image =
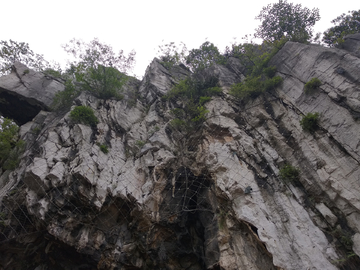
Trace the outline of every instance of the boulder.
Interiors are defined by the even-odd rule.
[[[358,57],[360,57],[360,33],[356,33],[358,34],[353,34],[345,36],[344,39],[344,43],[342,44],[342,48],[347,51],[351,52]]]
[[[52,77],[40,72],[33,71],[23,64],[16,61],[12,67],[12,72],[8,75],[0,77],[0,111],[1,115],[13,119],[19,126],[32,120],[39,112],[41,110],[49,111],[56,93],[65,89],[63,81]]]

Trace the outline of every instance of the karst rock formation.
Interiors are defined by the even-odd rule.
[[[51,104],[56,92],[64,90],[64,81],[36,71],[23,72],[28,68],[18,62],[14,64],[12,73],[0,78],[0,110],[2,115],[13,118],[20,126],[20,137],[27,145],[16,170],[0,172],[0,269],[189,269],[235,269],[360,269],[360,36],[354,34],[341,49],[287,42],[271,60],[283,82],[275,91],[261,95],[244,103],[229,95],[230,86],[245,79],[244,70],[238,58],[230,58],[226,65],[214,65],[202,71],[201,76],[217,76],[223,93],[204,104],[208,111],[205,122],[192,131],[173,130],[170,125],[172,104],[161,98],[181,80],[194,75],[183,65],[165,68],[156,57],[148,67],[142,80],[131,79],[125,87],[123,100],[99,99],[85,92],[75,99],[72,106],[85,105],[91,107],[99,121],[96,127],[73,123],[69,117],[70,111],[51,111]],[[319,112],[319,128],[312,133],[303,130],[299,122],[305,114]],[[298,180],[289,183],[280,178],[279,171],[286,163],[298,168],[300,173]],[[316,77],[323,83],[318,90],[310,94],[304,94],[304,84]],[[100,145],[108,146],[108,154],[101,151]]]

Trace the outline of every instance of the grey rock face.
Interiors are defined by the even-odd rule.
[[[343,49],[353,53],[354,54],[358,57],[360,57],[360,33],[356,33],[358,34],[353,34],[345,36],[344,39]]]
[[[12,72],[8,75],[2,76],[0,79],[0,111],[3,116],[13,119],[20,125],[24,124],[30,121],[42,110],[49,110],[56,93],[65,89],[62,81],[58,80],[39,72],[36,72],[28,68],[24,65],[16,61],[12,68]]]
[[[183,67],[174,67],[168,70],[156,59],[152,62],[140,84],[134,83],[125,96],[130,97],[129,91],[138,91],[140,98],[133,104],[128,97],[121,101],[99,99],[84,93],[75,100],[75,104],[90,106],[99,120],[96,128],[72,123],[68,113],[63,115],[42,112],[32,121],[22,127],[20,136],[29,143],[18,169],[12,172],[4,172],[0,178],[2,222],[0,229],[2,241],[12,239],[21,253],[6,251],[0,262],[16,268],[20,259],[27,261],[35,252],[42,255],[33,259],[37,267],[47,267],[53,262],[58,268],[141,269],[358,269],[360,265],[359,255],[360,211],[360,133],[359,116],[359,58],[344,51],[288,42],[271,61],[285,81],[276,90],[241,105],[226,93],[230,86],[243,80],[243,67],[235,58],[230,60],[227,66],[212,66],[197,77],[217,76],[224,93],[205,104],[207,110],[206,121],[191,130],[174,129],[169,122],[174,118],[170,111],[181,103],[174,104],[161,99],[178,81],[192,74]],[[301,116],[309,112],[320,112],[319,128],[312,134],[303,131],[300,125]],[[300,178],[293,182],[286,182],[279,178],[279,172],[286,163],[300,169]],[[309,96],[304,93],[304,85],[313,77],[318,77],[323,84]],[[38,134],[30,133],[34,125],[42,127]],[[101,145],[107,145],[108,153],[101,151]]]

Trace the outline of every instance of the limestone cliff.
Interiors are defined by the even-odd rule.
[[[190,269],[360,269],[360,60],[358,54],[349,51],[289,42],[270,60],[284,80],[274,93],[266,93],[246,103],[239,102],[228,94],[230,85],[244,80],[243,67],[236,58],[231,58],[226,66],[216,65],[205,70],[202,75],[218,77],[223,94],[205,104],[208,111],[205,122],[190,132],[173,130],[169,123],[172,118],[170,111],[175,105],[161,98],[180,80],[193,75],[183,66],[176,66],[168,70],[156,59],[150,64],[142,81],[133,80],[126,86],[125,99],[119,101],[98,99],[84,92],[74,101],[74,105],[86,105],[92,108],[100,121],[95,127],[71,123],[68,112],[56,113],[48,110],[49,103],[31,95],[32,91],[43,91],[42,98],[52,98],[55,92],[64,90],[61,81],[32,71],[25,74],[19,71],[25,68],[19,64],[15,65],[13,73],[0,79],[0,95],[7,104],[20,100],[28,104],[37,115],[31,120],[18,115],[12,106],[1,106],[2,115],[12,115],[21,125],[21,138],[26,141],[27,147],[17,170],[1,172],[0,185],[0,268],[5,269]],[[302,130],[300,123],[301,117],[310,112],[318,112],[320,116],[319,129],[312,134]],[[285,182],[279,178],[279,170],[285,164],[290,164],[300,169],[300,178],[294,182]],[[319,90],[309,95],[304,93],[304,84],[315,76],[322,82]],[[109,152],[103,153],[98,145],[107,145]]]

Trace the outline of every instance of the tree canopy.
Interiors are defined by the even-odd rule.
[[[210,66],[215,63],[216,63],[220,64],[225,62],[225,57],[221,54],[216,46],[208,41],[206,41],[198,48],[200,49],[193,49],[189,51],[189,53],[186,58],[186,65],[193,71],[201,70]]]
[[[287,1],[279,0],[280,2],[264,6],[259,15],[254,18],[261,21],[261,25],[256,30],[255,37],[261,38],[268,41],[272,42],[276,40],[280,40],[281,38],[285,37],[292,41],[301,42],[309,42],[309,41],[313,35],[313,27],[316,22],[320,20],[319,10],[316,7],[311,10],[305,7],[304,8],[299,4],[288,3]]]
[[[332,21],[331,22],[336,25],[324,32],[324,35],[322,41],[326,44],[331,47],[340,47],[344,40],[344,36],[349,34],[360,33],[360,10],[356,11],[354,10],[348,12],[348,14],[343,13]]]
[[[65,91],[58,93],[54,102],[54,107],[59,108],[68,106],[74,97],[82,91],[88,91],[100,98],[107,99],[113,97],[120,99],[122,98],[121,92],[123,84],[128,80],[127,72],[132,69],[135,62],[135,51],[130,52],[128,56],[125,56],[122,50],[117,54],[113,51],[112,47],[101,42],[96,38],[88,43],[75,39],[71,40],[69,44],[63,46],[64,50],[68,53],[72,55],[75,60],[69,62],[69,66],[67,73],[70,77],[67,82]],[[73,82],[78,82],[77,87]]]
[[[50,63],[44,59],[43,55],[37,54],[33,52],[30,48],[28,43],[22,42],[17,42],[12,40],[8,41],[1,40],[0,43],[0,76],[3,75],[8,74],[12,65],[17,61],[18,61],[35,70],[39,71],[43,71],[49,68],[54,68],[55,65],[57,70],[58,68],[58,64],[54,64],[50,65]]]

